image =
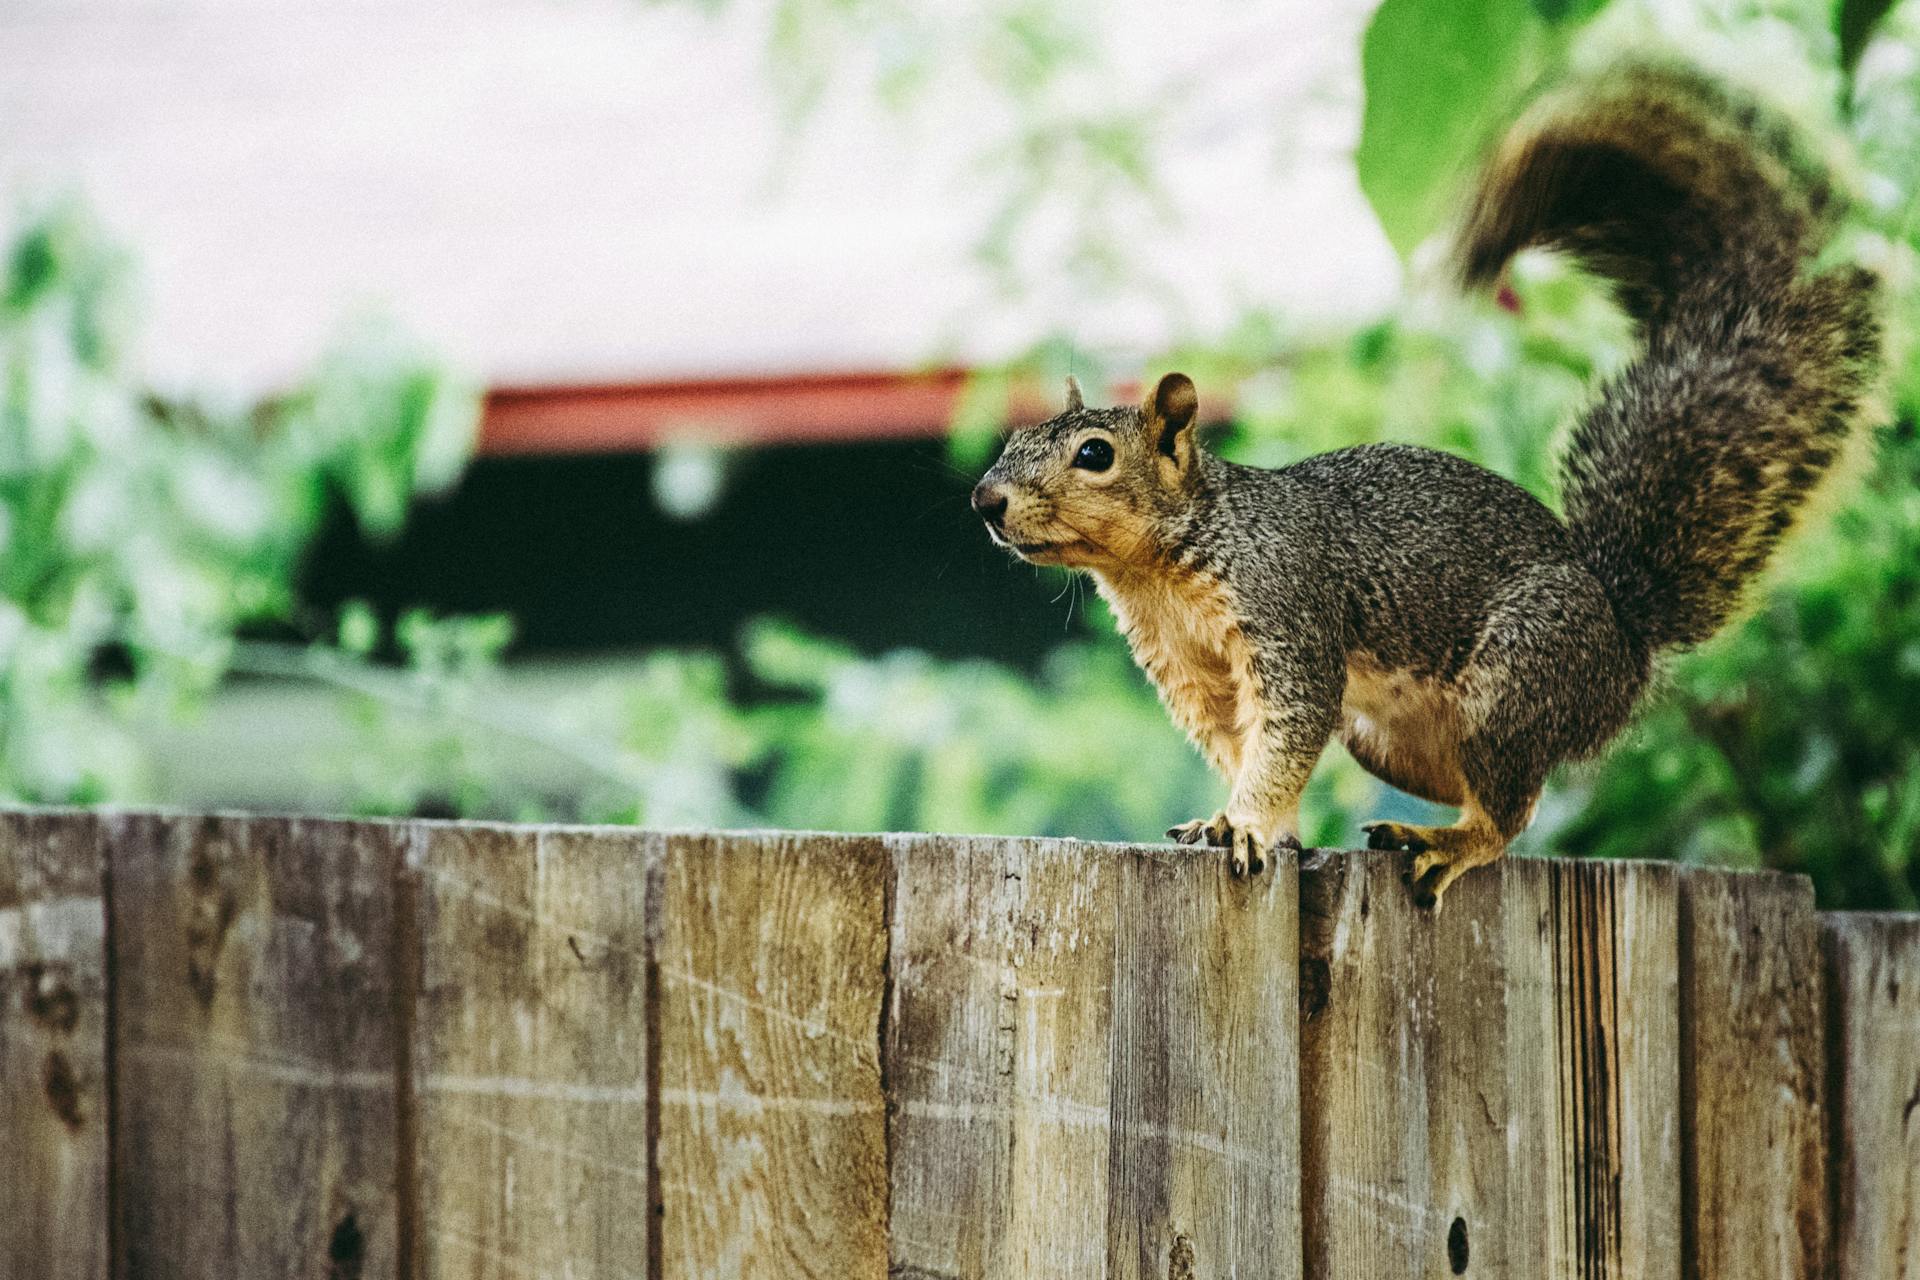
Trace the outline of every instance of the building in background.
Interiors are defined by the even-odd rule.
[[[418,510],[396,544],[368,545],[343,517],[314,552],[305,587],[311,601],[515,615],[520,659],[608,658],[658,645],[728,646],[748,619],[771,614],[874,653],[903,645],[1032,665],[1077,624],[1054,583],[991,550],[964,505],[969,478],[948,459],[944,436],[969,372],[1059,339],[1126,379],[1148,355],[1260,303],[1305,329],[1383,308],[1397,269],[1352,179],[1357,35],[1366,4],[1292,5],[1254,15],[1226,0],[1189,6],[1170,40],[1159,7],[1134,2],[1103,9],[1084,89],[1177,104],[1151,121],[1165,192],[1116,224],[1145,291],[1090,292],[1046,258],[1061,229],[1042,196],[1033,235],[991,271],[978,251],[998,198],[978,177],[997,109],[961,77],[936,77],[900,112],[883,105],[868,67],[852,66],[797,120],[773,89],[764,3],[707,6],[630,0],[355,0],[341,4],[218,0],[17,0],[0,13],[0,197],[16,203],[75,193],[138,255],[148,317],[143,364],[163,392],[234,404],[274,393],[358,316],[386,316],[488,387],[479,458],[457,491]],[[1015,417],[1046,413],[1052,392],[1015,401]],[[218,782],[213,800],[272,801]],[[1100,80],[1115,65],[1141,85]]]

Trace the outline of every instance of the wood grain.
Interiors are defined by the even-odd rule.
[[[1194,1277],[1239,1276],[1292,1280],[1300,1275],[1298,865],[1284,855],[1259,879],[1234,880],[1220,855],[1128,849],[1111,854],[1119,873],[1112,1011],[1112,1129],[1109,1174],[1109,1276],[1117,1280],[1161,1280],[1185,1267]]]
[[[1687,1278],[1759,1276],[1816,1280],[1826,1272],[1827,1224],[1824,1019],[1819,934],[1811,884],[1803,877],[1690,869],[1681,877],[1682,1145]]]
[[[1437,915],[1413,906],[1403,882],[1403,855],[1318,854],[1302,867],[1302,1181],[1305,1271],[1313,1276],[1677,1277],[1679,1252],[1677,898],[1671,868],[1509,859],[1461,880]]]
[[[1511,859],[1462,880],[1439,915],[1412,906],[1396,854],[1324,854],[1239,882],[1208,855],[1061,841],[747,834],[664,836],[615,830],[120,815],[0,814],[0,1133],[10,1194],[0,1195],[0,1280],[244,1276],[934,1280],[1472,1277],[1553,1280],[1767,1278],[1920,1279],[1920,916],[1815,916],[1804,880],[1636,864]]]
[[[407,858],[417,911],[408,932],[418,950],[418,984],[409,1057],[419,1203],[419,1275],[431,1277],[567,1276],[582,1280],[648,1276],[649,1192],[649,1086],[645,899],[648,871],[663,849],[661,838],[628,832],[448,824],[418,829]]]
[[[879,1280],[887,1274],[887,1142],[879,1047],[886,974],[886,857],[878,838],[751,835],[669,837],[650,889],[659,1065],[658,1182],[661,1200],[660,1277],[712,1280]]]
[[[107,1272],[107,1123],[105,914],[97,822],[77,815],[0,813],[0,1151],[4,1151],[4,1193],[0,1195],[0,1276],[52,1280],[101,1280]]]
[[[1865,914],[1821,916],[1828,994],[1830,1095],[1832,1099],[1833,1273],[1839,1280],[1911,1280],[1920,1275],[1920,917]]]
[[[1019,989],[1012,963],[1014,924],[1025,878],[1013,859],[988,841],[914,837],[889,840],[893,880],[889,969],[891,977],[885,1048],[891,1163],[891,1261],[896,1275],[913,1278],[986,1276],[1005,1266],[1014,1125],[1009,1099]]]
[[[1509,1222],[1502,885],[1502,867],[1472,874],[1454,887],[1439,915],[1415,907],[1403,881],[1404,855],[1324,852],[1311,857],[1301,870],[1301,963],[1304,1007],[1301,1032],[1302,1164],[1305,1274],[1318,1277],[1422,1276],[1527,1274],[1509,1265],[1509,1236],[1526,1225]]]
[[[110,934],[113,994],[115,1274],[133,1280],[197,1277],[318,1275],[340,1280],[395,1275],[400,1226],[396,1193],[396,1047],[401,1041],[393,967],[393,899],[398,829],[378,825],[276,820],[120,817],[106,820],[112,882]]]
[[[1678,955],[1679,916],[1676,871],[1661,864],[1507,859],[1503,865],[1506,930],[1508,1092],[1513,1130],[1509,1215],[1525,1228],[1509,1234],[1509,1275],[1667,1280],[1680,1275],[1681,1223]]]
[[[1098,1277],[1106,1272],[1112,1126],[1111,1027],[1117,876],[1110,850],[1065,842],[916,838],[896,841],[887,1068],[892,1108],[892,1261],[897,1277]]]

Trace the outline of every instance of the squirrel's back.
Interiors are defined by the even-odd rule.
[[[1611,281],[1646,342],[1642,356],[1611,382],[1576,430],[1562,473],[1565,508],[1575,550],[1605,586],[1626,630],[1649,650],[1700,642],[1721,626],[1792,523],[1796,512],[1869,410],[1881,357],[1872,275],[1858,268],[1810,271],[1838,216],[1825,172],[1795,150],[1791,134],[1766,113],[1683,68],[1640,66],[1585,85],[1543,106],[1504,143],[1482,179],[1461,239],[1462,272],[1470,285],[1491,281],[1514,253],[1530,245],[1565,250]]]

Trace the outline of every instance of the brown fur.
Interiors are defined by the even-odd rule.
[[[1372,773],[1404,791],[1436,803],[1459,806],[1467,793],[1457,750],[1466,720],[1461,705],[1462,690],[1450,682],[1383,667],[1375,656],[1361,651],[1348,657],[1346,690],[1338,736],[1351,755]]]
[[[1097,588],[1109,605],[1138,665],[1149,675],[1171,715],[1222,776],[1233,778],[1240,769],[1248,736],[1257,731],[1261,718],[1259,688],[1251,649],[1239,624],[1240,612],[1224,583],[1211,576],[1177,568],[1174,572],[1094,571]]]
[[[1168,374],[1137,408],[1087,410],[1075,387],[1066,414],[1013,436],[973,497],[995,540],[1028,560],[1089,570],[1165,704],[1230,786],[1223,810],[1169,830],[1176,840],[1226,847],[1235,873],[1260,870],[1270,849],[1297,844],[1299,798],[1326,742],[1337,734],[1365,768],[1406,791],[1461,808],[1452,826],[1371,823],[1370,844],[1412,851],[1414,872],[1434,902],[1464,871],[1497,858],[1531,819],[1543,782],[1558,763],[1594,755],[1624,727],[1661,651],[1702,641],[1724,622],[1872,406],[1880,354],[1872,277],[1858,270],[1812,271],[1833,211],[1825,181],[1800,166],[1777,131],[1688,72],[1631,69],[1544,109],[1498,153],[1467,221],[1462,257],[1469,280],[1491,279],[1519,247],[1567,249],[1614,283],[1646,342],[1641,358],[1609,383],[1575,431],[1563,469],[1564,521],[1511,482],[1451,454],[1392,444],[1335,450],[1275,471],[1233,465],[1195,447],[1196,394],[1189,378]]]

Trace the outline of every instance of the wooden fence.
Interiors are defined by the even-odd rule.
[[[0,1278],[598,1277],[1263,1280],[1430,1277],[1911,1280],[1920,1274],[1920,917],[1817,916],[1804,880],[1634,864],[1515,860],[1462,881],[1437,917],[1410,906],[1394,854],[1317,854],[1245,883],[1207,855],[1054,841],[753,834],[665,836],[621,830],[39,813],[0,819]]]

